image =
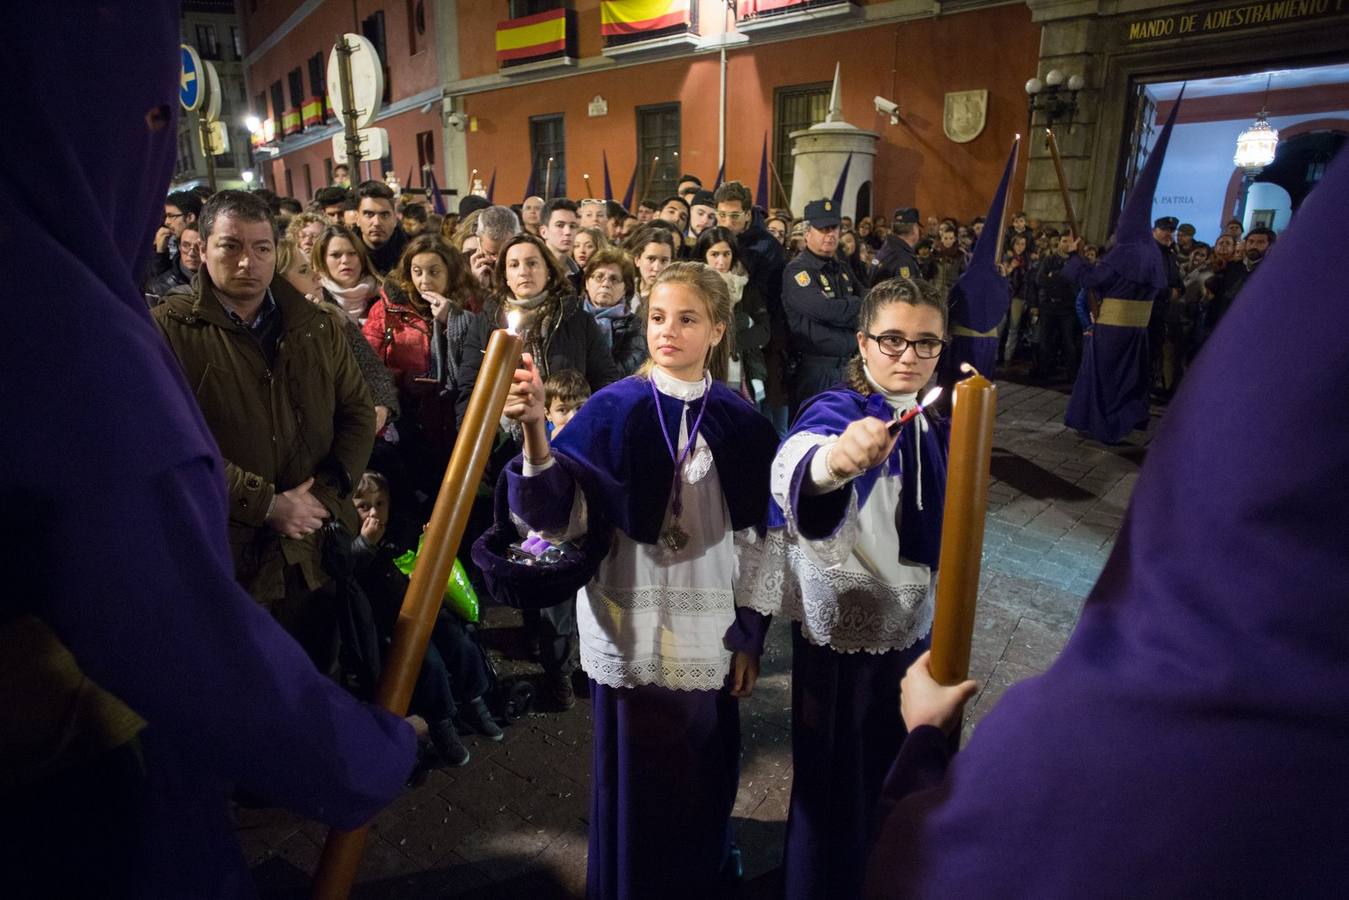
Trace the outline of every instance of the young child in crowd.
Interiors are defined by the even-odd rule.
[[[736,579],[753,566],[744,554],[757,552],[751,531],[764,523],[769,503],[769,473],[778,438],[770,423],[724,383],[734,314],[724,279],[701,263],[674,263],[655,278],[643,310],[652,361],[639,373],[595,393],[550,445],[545,432],[545,389],[528,355],[512,386],[504,413],[524,426],[524,456],[512,462],[506,478],[511,517],[495,526],[513,536],[524,535],[516,520],[554,542],[568,541],[599,548],[579,577],[591,576],[577,610],[582,666],[590,677],[595,737],[588,866],[588,897],[716,896],[736,866],[731,844],[730,816],[738,785],[740,741],[738,698],[749,695],[757,677],[767,618],[736,602]],[[538,570],[483,553],[487,540],[475,547],[475,556],[505,594]],[[565,599],[534,590],[516,601],[547,605]]]
[[[456,767],[466,765],[471,755],[457,733],[456,719],[481,736],[497,742],[504,737],[482,698],[490,683],[485,660],[460,619],[447,609],[440,609],[414,691],[411,709],[426,719],[433,748],[445,763]],[[377,471],[364,472],[351,495],[361,521],[360,534],[353,540],[352,549],[358,583],[368,597],[381,651],[388,651],[409,580],[392,562],[404,550],[384,538],[390,515],[390,488],[387,479]]]
[[[522,610],[525,632],[532,649],[537,644],[537,655],[544,672],[539,698],[543,706],[555,710],[568,710],[575,704],[575,691],[571,677],[573,670],[572,654],[576,629],[576,599],[572,599],[541,609]],[[551,440],[556,440],[564,426],[573,418],[590,395],[590,387],[584,375],[575,369],[564,369],[550,375],[544,383],[547,428]]]
[[[563,428],[576,414],[592,394],[589,385],[583,374],[573,369],[565,369],[551,375],[544,383],[549,439],[555,440]]]

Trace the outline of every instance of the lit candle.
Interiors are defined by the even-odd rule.
[[[585,183],[587,198],[593,198],[593,194],[591,190],[590,176],[587,172],[587,174],[583,174],[583,179]]]
[[[554,159],[551,155],[547,160],[545,181],[544,200],[551,199],[551,177]]]
[[[892,437],[897,434],[903,426],[925,410],[924,408],[933,404],[942,392],[942,388],[938,386],[933,388],[923,397],[921,401],[888,426],[889,433]]]
[[[523,343],[518,333],[519,312],[510,313],[507,327],[492,332],[457,440],[447,466],[425,534],[425,538],[400,611],[391,648],[377,690],[375,702],[397,715],[405,716],[440,606],[463,536],[471,507],[491,452],[514,373],[520,363]],[[313,896],[330,900],[346,899],[358,869],[366,834],[365,826],[352,831],[330,830],[315,878]]]
[[[944,685],[958,684],[968,677],[970,654],[986,512],[996,401],[996,386],[967,363],[960,368],[974,374],[955,384],[952,403],[952,420],[934,622],[932,631],[930,668],[935,680]]]

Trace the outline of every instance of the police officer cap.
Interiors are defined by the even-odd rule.
[[[690,206],[703,206],[715,208],[717,204],[713,193],[704,189],[699,189],[693,195],[690,201]]]
[[[908,208],[899,208],[895,210],[893,217],[895,225],[904,224],[916,224],[920,222],[919,209],[910,207]]]
[[[841,222],[838,205],[827,198],[810,202],[806,204],[803,217],[812,227],[823,228],[838,226]]]
[[[1165,216],[1157,219],[1154,223],[1154,227],[1165,230],[1170,230],[1174,231],[1177,227],[1179,223],[1178,217],[1170,216]]]

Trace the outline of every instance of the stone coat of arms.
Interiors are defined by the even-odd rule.
[[[946,93],[943,121],[943,129],[947,138],[956,143],[967,143],[977,137],[984,129],[987,117],[988,91],[984,89],[953,92]]]

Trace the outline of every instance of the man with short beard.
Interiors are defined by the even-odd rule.
[[[688,232],[690,237],[696,239],[707,228],[717,223],[717,204],[712,192],[700,189],[692,195],[690,203],[690,216]]]
[[[362,241],[368,250],[371,264],[381,278],[395,268],[408,241],[408,237],[399,225],[395,213],[395,200],[393,192],[386,184],[378,181],[366,181],[361,184],[357,191],[357,223]]]
[[[1206,334],[1210,334],[1231,305],[1253,271],[1269,252],[1277,237],[1274,231],[1264,226],[1257,226],[1246,233],[1244,258],[1239,262],[1234,261],[1208,280],[1206,287],[1212,298],[1208,306],[1205,327]]]

